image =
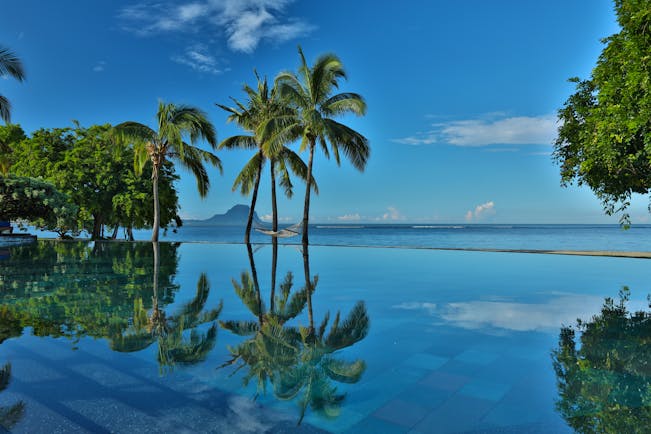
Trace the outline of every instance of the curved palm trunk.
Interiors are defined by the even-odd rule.
[[[305,279],[305,283],[307,291],[307,299],[308,315],[310,337],[314,334],[314,321],[312,303],[313,284],[310,274],[308,243],[304,241],[302,245],[303,255],[304,271]]]
[[[306,246],[308,243],[308,234],[309,216],[310,200],[310,196],[312,185],[312,169],[316,138],[310,138],[310,146],[306,182],[306,192],[305,197],[303,218],[302,225],[302,243]]]
[[[258,318],[260,326],[264,325],[263,324],[262,302],[260,290],[258,282],[257,272],[254,260],[252,247],[250,243],[247,243],[246,245],[252,273],[252,277],[258,305]]]
[[[152,172],[153,197],[154,207],[154,215],[152,236],[151,241],[157,243],[159,239],[160,214],[159,191],[158,181],[159,175],[159,169],[158,165],[154,161]]]
[[[250,236],[255,208],[257,200],[259,186],[261,177],[262,165],[262,157],[260,160],[255,178],[254,186],[252,194],[252,198],[246,226],[244,242],[248,245],[250,242]]]
[[[276,192],[275,169],[275,161],[272,159],[270,159],[271,179],[271,184],[272,206],[272,231],[277,232],[278,230],[278,218],[277,207]]]

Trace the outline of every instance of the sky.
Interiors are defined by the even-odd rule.
[[[321,194],[312,199],[311,222],[551,223],[617,223],[619,218],[604,216],[599,202],[587,188],[561,188],[559,169],[550,156],[557,128],[556,113],[573,90],[568,77],[588,77],[602,48],[601,39],[618,31],[611,0],[549,0],[544,2],[513,0],[314,1],[304,0],[175,0],[133,1],[23,0],[4,3],[0,43],[16,52],[25,64],[27,79],[23,84],[10,79],[0,81],[0,92],[13,102],[12,121],[21,125],[28,134],[37,129],[69,126],[75,119],[85,126],[131,120],[153,125],[158,101],[193,105],[205,111],[217,129],[219,141],[241,132],[236,125],[226,123],[227,114],[214,104],[229,104],[231,97],[245,101],[241,86],[255,83],[254,69],[271,80],[281,71],[298,69],[297,45],[302,47],[310,64],[320,55],[331,51],[340,57],[349,76],[339,90],[361,93],[369,105],[365,117],[346,116],[338,119],[368,137],[372,154],[362,174],[343,159],[341,166],[317,153],[314,172]],[[223,175],[211,168],[211,190],[205,200],[199,197],[192,175],[182,170],[178,185],[182,218],[206,218],[250,200],[231,190],[236,175],[250,157],[250,151],[218,151],[224,167]],[[304,185],[297,180],[294,199],[279,199],[280,221],[297,222],[302,214]],[[256,212],[265,219],[271,213],[269,172],[264,173]],[[647,198],[640,197],[631,206],[632,223],[648,223]]]

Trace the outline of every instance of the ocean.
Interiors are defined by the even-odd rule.
[[[651,225],[633,225],[628,231],[617,225],[536,225],[438,224],[315,224],[310,226],[310,245],[356,246],[376,246],[434,248],[524,249],[566,250],[651,251]],[[161,241],[234,243],[242,243],[244,228],[240,226],[187,226],[179,229],[176,233],[169,231],[161,237]],[[256,243],[270,243],[270,237],[253,231],[251,242]],[[135,232],[136,240],[149,240],[150,231],[140,230]],[[301,244],[300,236],[288,238],[280,238],[282,244]]]

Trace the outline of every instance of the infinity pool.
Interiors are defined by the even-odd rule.
[[[85,243],[41,241],[31,246],[4,248],[0,268],[0,428],[17,432],[321,432],[426,433],[477,432],[487,433],[642,432],[651,422],[651,371],[646,362],[651,356],[651,321],[646,312],[632,318],[628,312],[646,311],[650,261],[641,259],[371,248],[224,245],[159,243]],[[604,306],[606,296],[615,300]]]

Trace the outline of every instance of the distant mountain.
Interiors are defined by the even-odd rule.
[[[239,204],[234,206],[224,214],[217,214],[205,220],[184,220],[182,224],[189,226],[207,226],[230,225],[246,225],[250,208],[250,206]],[[261,221],[258,215],[254,211],[254,222],[260,223]]]

